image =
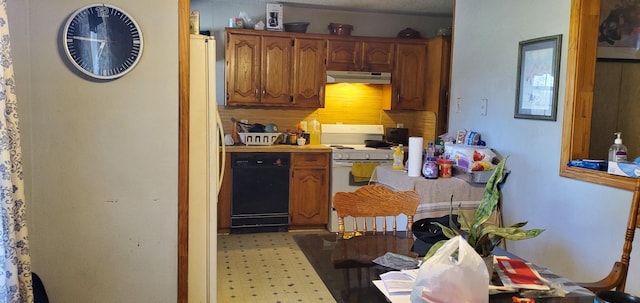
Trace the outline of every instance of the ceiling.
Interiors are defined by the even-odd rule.
[[[325,0],[321,1],[315,0],[279,0],[278,2],[293,6],[301,6],[325,8],[346,10],[369,11],[379,12],[423,15],[453,16],[453,4],[455,0]]]

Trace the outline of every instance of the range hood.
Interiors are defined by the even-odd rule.
[[[327,83],[354,83],[377,84],[391,84],[391,73],[381,72],[368,72],[346,71],[327,71]]]

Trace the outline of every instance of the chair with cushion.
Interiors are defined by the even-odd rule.
[[[374,265],[373,260],[378,257],[390,252],[416,257],[418,255],[411,251],[413,240],[411,228],[416,210],[421,200],[417,192],[413,191],[394,191],[382,185],[368,185],[359,188],[354,192],[337,192],[333,198],[333,205],[337,213],[339,229],[337,243],[332,255],[334,266],[339,268],[366,267]],[[397,217],[402,214],[407,216],[406,232],[397,232]],[[353,231],[346,232],[344,217],[353,217]],[[384,218],[384,220],[376,220],[376,218]]]
[[[611,271],[608,275],[599,281],[586,283],[582,282],[577,284],[594,292],[605,290],[610,290],[614,289],[621,292],[624,292],[628,270],[630,262],[630,256],[632,248],[632,244],[634,237],[636,228],[640,228],[638,218],[640,203],[640,178],[638,178],[635,187],[629,214],[625,235],[625,241],[623,245],[621,260],[615,262]]]

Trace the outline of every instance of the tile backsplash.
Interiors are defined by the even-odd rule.
[[[386,111],[382,109],[382,85],[352,84],[341,83],[327,85],[325,93],[325,107],[317,109],[250,108],[222,106],[218,106],[224,129],[226,133],[230,133],[233,125],[231,118],[235,118],[239,120],[245,119],[252,123],[275,123],[279,128],[279,132],[284,132],[288,129],[295,129],[299,121],[309,121],[315,118],[321,123],[368,124],[381,124],[386,127],[394,127],[401,122],[405,127],[409,128],[410,136],[419,136],[424,138],[425,143],[435,140],[435,113],[426,111]]]

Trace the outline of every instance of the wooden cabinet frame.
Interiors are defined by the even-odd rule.
[[[566,177],[628,190],[633,190],[635,183],[633,178],[611,175],[605,172],[566,166],[570,159],[584,159],[589,158],[590,133],[593,105],[593,99],[598,32],[599,24],[600,0],[572,0],[567,67],[565,107],[564,111],[560,165],[560,175]]]

